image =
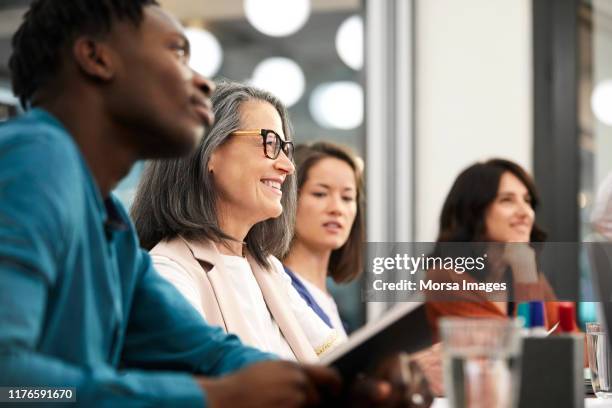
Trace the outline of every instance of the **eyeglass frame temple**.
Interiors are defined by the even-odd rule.
[[[256,130],[238,130],[231,133],[232,135],[243,136],[247,136],[251,135],[255,136],[257,135],[262,136],[262,142],[264,153],[266,157],[272,160],[276,160],[280,154],[281,150],[287,157],[287,155],[284,149],[285,145],[291,145],[292,149],[292,157],[294,150],[294,145],[292,141],[286,141],[282,139],[278,133],[273,130],[269,129],[262,129]],[[268,132],[272,132],[280,143],[280,147],[275,157],[273,158],[268,156],[266,150],[266,138]],[[289,161],[293,159],[288,157]]]

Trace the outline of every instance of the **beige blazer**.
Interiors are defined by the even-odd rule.
[[[245,344],[252,345],[256,343],[253,339],[253,335],[246,326],[233,293],[228,287],[230,283],[218,250],[212,242],[203,242],[189,241],[180,237],[167,241],[162,241],[151,250],[151,255],[158,255],[166,257],[180,265],[193,279],[201,296],[201,302],[206,319],[210,324],[219,326],[229,333],[236,334]],[[334,338],[330,339],[323,349],[315,351],[309,342],[305,333],[292,310],[288,307],[289,301],[283,284],[275,274],[263,268],[251,257],[247,255],[247,260],[250,265],[255,278],[261,290],[265,302],[271,314],[298,361],[303,362],[314,362],[319,361],[317,355],[329,348],[335,342]]]

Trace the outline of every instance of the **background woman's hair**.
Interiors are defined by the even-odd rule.
[[[159,242],[181,236],[187,239],[211,240],[215,242],[221,242],[234,239],[225,234],[219,227],[216,204],[218,197],[214,184],[213,176],[207,171],[210,158],[213,152],[226,141],[231,134],[241,128],[239,108],[244,101],[264,101],[275,107],[282,121],[283,131],[287,140],[291,140],[293,133],[287,111],[283,104],[272,94],[250,86],[234,82],[224,81],[219,83],[212,97],[213,108],[216,120],[209,132],[189,156],[177,159],[152,161],[147,164],[138,188],[131,212],[142,247],[149,250]],[[288,175],[282,186],[282,214],[278,217],[261,222],[253,226],[245,238],[249,251],[259,264],[268,267],[268,255],[273,254],[282,256],[287,251],[292,236],[295,218],[296,196],[295,175]]]
[[[517,177],[526,187],[531,198],[531,206],[536,212],[539,202],[539,197],[534,182],[524,169],[517,164],[508,160],[495,158],[482,163],[477,163],[462,171],[455,181],[444,203],[440,218],[439,232],[437,242],[465,242],[486,241],[485,220],[487,208],[492,204],[497,195],[502,174],[508,172]],[[541,242],[546,240],[546,233],[534,222],[530,236],[530,242]]]
[[[364,203],[363,170],[356,157],[348,148],[328,142],[317,142],[309,145],[297,145],[295,151],[295,157],[297,169],[297,180],[298,192],[302,188],[308,177],[309,170],[322,159],[329,158],[335,158],[348,164],[352,169],[355,175],[356,187],[356,198],[357,212],[346,243],[339,248],[332,251],[329,264],[328,274],[338,283],[352,281],[361,273],[363,265],[362,253],[365,236],[364,217]]]

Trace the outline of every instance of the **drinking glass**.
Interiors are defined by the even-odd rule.
[[[607,334],[600,323],[587,323],[587,349],[591,379],[591,383],[595,394],[598,398],[605,399],[612,398],[612,386],[611,382],[612,378],[610,354],[610,349],[608,343]]]
[[[518,401],[520,378],[520,358],[522,351],[522,342],[519,323],[513,320],[474,318],[446,318],[441,320],[440,326],[443,350],[444,378],[445,388],[451,407],[458,408],[516,408]]]

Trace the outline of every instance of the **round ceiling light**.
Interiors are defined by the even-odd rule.
[[[214,35],[207,31],[200,28],[195,28],[191,27],[184,30],[190,44],[190,59],[189,63],[192,68],[199,73],[207,77],[212,77],[217,73],[221,65],[223,57],[223,53],[220,44]]]
[[[316,122],[323,127],[335,129],[343,129],[347,130],[356,128],[363,123],[364,111],[364,98],[362,86],[357,83],[348,81],[340,81],[321,84],[314,89],[309,100],[309,109]]]
[[[298,31],[305,24],[309,17],[310,13],[310,0],[244,0],[244,8],[246,17],[250,24],[254,26],[257,30],[269,36],[278,37],[288,36]]]
[[[355,70],[359,70],[363,67],[364,53],[364,33],[363,20],[360,15],[355,15],[346,19],[340,26],[336,34],[335,43],[337,52],[340,58],[346,65]]]
[[[249,81],[252,85],[270,92],[276,96],[288,107],[292,106],[300,99],[303,94],[305,86],[305,78],[302,70],[297,63],[290,59],[282,57],[273,57],[260,62],[255,68],[251,80]]]
[[[603,123],[612,126],[612,80],[605,80],[596,85],[591,98],[591,107],[597,119]]]

